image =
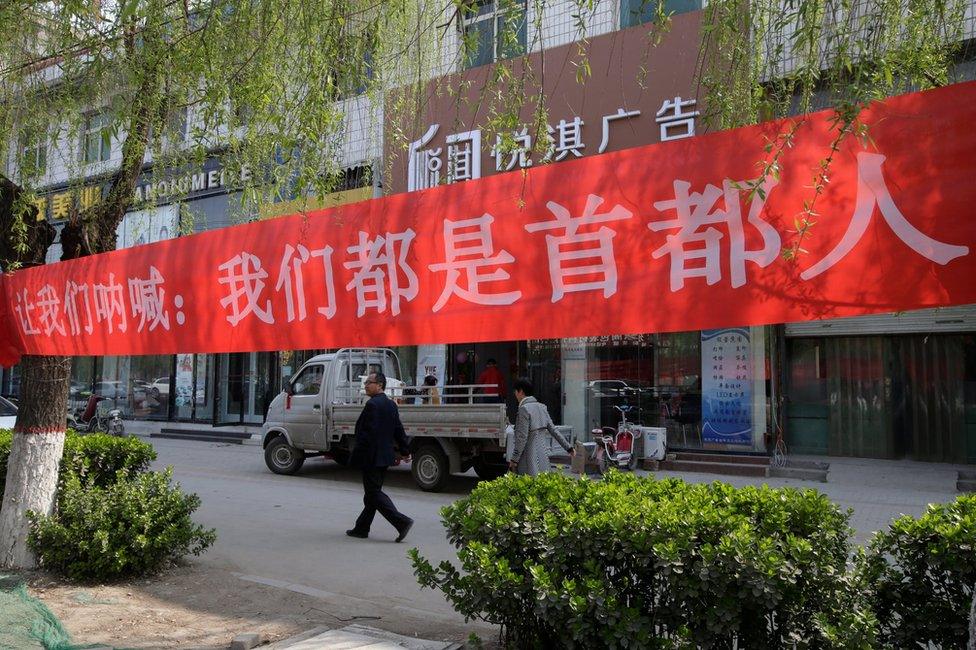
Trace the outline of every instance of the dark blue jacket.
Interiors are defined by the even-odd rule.
[[[399,450],[402,455],[409,454],[409,443],[400,420],[397,405],[383,392],[370,398],[366,403],[357,421],[355,429],[355,444],[349,463],[354,467],[389,467],[395,463],[395,451]]]

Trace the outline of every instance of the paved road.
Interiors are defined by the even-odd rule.
[[[173,465],[176,480],[203,499],[195,520],[219,531],[218,543],[197,561],[245,575],[250,579],[316,596],[353,615],[382,617],[372,622],[390,631],[434,639],[464,639],[473,630],[486,639],[494,637],[494,628],[474,623],[465,624],[437,592],[419,589],[405,552],[414,545],[430,560],[455,559],[454,549],[446,542],[438,509],[470,491],[478,482],[474,476],[453,476],[444,492],[435,495],[417,490],[406,468],[394,468],[388,478],[388,492],[401,510],[417,520],[405,544],[394,544],[395,531],[378,516],[370,540],[355,540],[344,535],[361,509],[362,490],[358,473],[321,459],[310,459],[298,476],[277,476],[266,469],[261,447],[153,439],[160,466]],[[724,480],[737,485],[767,482],[772,485],[820,489],[844,508],[853,508],[852,524],[860,543],[900,513],[919,515],[928,503],[955,499],[955,466],[905,461],[882,461],[858,459],[831,459],[831,473],[827,484],[780,479],[749,479],[701,474],[660,473],[697,481]]]
[[[382,616],[376,625],[403,634],[463,640],[472,630],[489,639],[494,634],[491,627],[463,621],[437,591],[421,590],[413,574],[406,550],[415,546],[430,560],[457,559],[453,548],[447,543],[439,517],[439,508],[466,494],[478,483],[474,476],[453,476],[442,494],[426,494],[415,487],[407,468],[393,468],[387,478],[388,491],[398,508],[417,521],[404,543],[394,544],[395,530],[378,515],[369,540],[356,540],[345,535],[362,508],[362,490],[359,473],[322,459],[310,459],[297,476],[276,476],[266,468],[261,447],[159,439],[150,440],[158,452],[157,467],[174,466],[174,478],[186,491],[198,493],[203,502],[193,519],[219,531],[217,545],[195,561],[239,573],[269,584],[285,587],[342,604],[345,611],[364,616]]]

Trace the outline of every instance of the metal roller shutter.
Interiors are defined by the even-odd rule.
[[[948,307],[847,318],[843,318],[785,324],[785,333],[787,337],[872,335],[881,334],[976,332],[976,304],[963,306]]]

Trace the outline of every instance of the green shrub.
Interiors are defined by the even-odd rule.
[[[91,478],[97,486],[105,486],[115,481],[120,470],[130,476],[147,471],[157,455],[152,445],[134,437],[116,437],[101,433],[84,435],[69,429],[66,433],[64,451],[59,472],[59,482],[63,483],[68,473],[76,473],[84,482]],[[8,462],[12,441],[12,432],[8,430],[0,430],[0,494],[5,484]]]
[[[116,481],[120,472],[129,477],[146,472],[157,457],[156,452],[152,445],[135,437],[117,437],[102,433],[79,435],[72,431],[66,435],[65,445],[60,474],[62,481],[68,473],[76,474],[83,483],[90,481],[96,486],[104,487]]]
[[[31,525],[29,544],[43,567],[77,580],[109,580],[152,573],[186,554],[198,555],[212,545],[216,538],[215,530],[206,530],[192,522],[190,515],[200,506],[200,497],[183,493],[177,485],[171,485],[171,469],[161,472],[148,472],[101,488],[90,481],[83,484],[77,474],[68,475],[59,492],[57,511],[51,518],[30,513]]]
[[[965,495],[948,504],[930,505],[922,518],[903,516],[894,521],[887,531],[881,531],[874,536],[860,562],[861,579],[867,587],[869,602],[879,621],[879,638],[886,647],[925,647],[929,642],[943,648],[966,648],[969,610],[976,578],[976,495]]]
[[[441,510],[449,539],[458,549],[461,570],[446,561],[435,567],[412,549],[414,570],[422,586],[440,589],[462,615],[502,625],[509,644],[519,647],[730,647],[735,639],[740,647],[866,647],[872,643],[873,617],[860,606],[857,583],[845,572],[850,553],[849,516],[817,491],[756,487],[734,488],[726,484],[692,485],[675,479],[655,480],[615,472],[599,483],[552,473],[533,478],[510,475],[478,486],[471,495]]]

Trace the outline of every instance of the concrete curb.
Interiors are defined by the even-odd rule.
[[[269,650],[327,650],[331,648],[346,650],[368,649],[373,650],[457,650],[464,647],[461,643],[437,641],[413,638],[372,627],[355,624],[336,629],[321,626],[304,633],[275,643],[268,646]]]

